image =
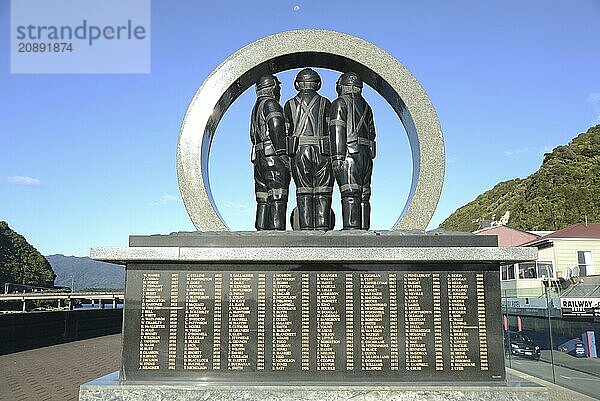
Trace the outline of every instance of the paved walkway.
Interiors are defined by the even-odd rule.
[[[78,401],[79,385],[119,369],[120,361],[121,335],[118,334],[62,344],[0,356],[0,401]]]

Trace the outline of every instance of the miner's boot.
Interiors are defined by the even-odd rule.
[[[272,229],[276,230],[280,230],[284,231],[286,228],[286,218],[287,200],[279,200],[271,203],[271,209],[273,225]]]
[[[265,202],[258,202],[257,205],[255,225],[256,230],[260,231],[261,230],[266,230],[268,229],[267,225],[268,215],[268,204]]]
[[[315,230],[323,230],[325,231],[330,230],[331,224],[331,207],[332,199],[331,195],[316,195],[315,198]]]
[[[361,205],[359,197],[342,197],[342,211],[343,229],[348,230],[361,229]]]
[[[314,204],[312,195],[301,195],[297,197],[297,205],[299,216],[300,230],[310,230],[314,229]]]
[[[364,230],[369,230],[370,226],[370,203],[367,201],[363,201],[361,204],[361,229]]]

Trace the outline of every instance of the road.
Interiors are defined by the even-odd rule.
[[[585,372],[586,367],[588,372],[596,372],[600,366],[600,360],[597,358],[592,359],[588,358],[578,358],[557,352],[554,355],[555,362],[554,373],[557,385],[566,387],[595,398],[600,397],[600,377]],[[510,361],[506,360],[506,366],[540,378],[550,382],[554,382],[552,366],[550,362],[551,358],[549,350],[542,350],[542,359],[538,361],[511,356]],[[562,366],[555,364],[559,362]]]

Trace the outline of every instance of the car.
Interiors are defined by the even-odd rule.
[[[588,357],[588,354],[585,345],[581,340],[577,338],[573,338],[558,345],[557,350],[572,356],[583,358],[584,357]]]
[[[528,336],[520,332],[505,332],[504,336],[505,348],[506,353],[515,356],[537,360],[539,360],[541,355],[540,346],[535,344]]]

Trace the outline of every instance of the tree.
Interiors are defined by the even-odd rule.
[[[56,275],[45,257],[22,236],[11,229],[5,221],[0,221],[0,286],[7,282],[38,286],[53,286]]]

